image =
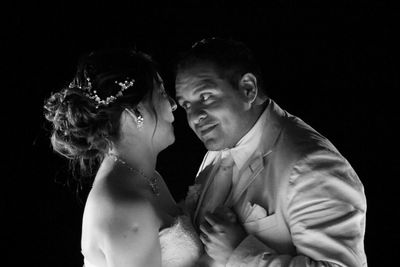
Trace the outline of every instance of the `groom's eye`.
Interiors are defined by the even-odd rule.
[[[202,94],[200,97],[201,101],[204,102],[208,100],[210,100],[208,99],[212,96],[211,95],[210,93],[204,93],[206,94]]]

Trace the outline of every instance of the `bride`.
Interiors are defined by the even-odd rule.
[[[54,150],[72,161],[78,162],[83,171],[88,170],[96,163],[100,164],[85,206],[82,225],[82,235],[81,244],[85,267],[99,266],[172,266],[177,267],[194,266],[202,253],[202,245],[188,217],[181,213],[162,178],[155,169],[158,153],[173,143],[175,139],[172,124],[174,117],[172,113],[176,108],[175,102],[165,92],[162,79],[150,57],[141,52],[120,50],[96,51],[85,57],[78,66],[75,78],[69,86],[51,95],[45,103],[45,117],[53,126],[51,140]]]

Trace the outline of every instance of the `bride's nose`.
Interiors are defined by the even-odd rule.
[[[177,109],[177,105],[173,98],[169,96],[168,99],[171,106],[172,111],[175,111]]]

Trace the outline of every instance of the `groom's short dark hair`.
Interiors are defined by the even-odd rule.
[[[213,38],[203,39],[197,42],[188,50],[182,53],[176,65],[176,73],[191,67],[199,63],[210,63],[214,66],[220,77],[229,81],[234,88],[238,88],[238,82],[245,73],[252,73],[257,78],[258,86],[263,91],[263,81],[260,67],[255,58],[251,50],[242,42],[230,39],[225,39],[214,37]]]

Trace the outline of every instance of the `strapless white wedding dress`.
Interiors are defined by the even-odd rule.
[[[182,215],[177,217],[176,217],[173,225],[160,231],[159,236],[161,248],[162,262],[162,267],[189,267],[196,266],[196,263],[203,253],[203,246],[188,216],[186,215]]]
[[[190,217],[186,215],[181,215],[176,217],[173,224],[169,227],[164,229],[159,232],[159,237],[161,248],[162,267],[194,267],[203,253],[203,246],[190,220]],[[92,264],[85,258],[83,267],[96,267]]]

